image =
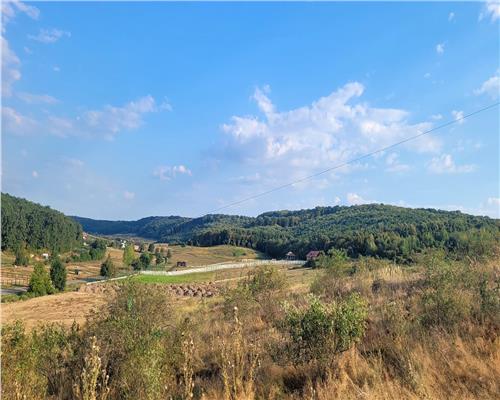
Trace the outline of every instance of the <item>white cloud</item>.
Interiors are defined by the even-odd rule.
[[[431,77],[431,73],[428,72],[424,74],[424,78],[427,79],[429,79]]]
[[[358,205],[365,204],[376,203],[376,201],[372,200],[367,200],[355,193],[348,193],[346,197],[346,198],[348,205]]]
[[[477,95],[487,94],[493,99],[499,98],[500,94],[500,70],[497,70],[497,73],[482,83],[481,87],[473,91],[476,96]]]
[[[2,1],[1,4],[2,26],[2,32],[4,32],[6,26],[16,15],[19,12],[26,14],[29,17],[36,20],[38,19],[40,13],[38,8],[26,4],[20,1],[16,0],[11,0],[7,1]]]
[[[56,42],[60,39],[64,37],[71,37],[71,33],[67,31],[60,30],[60,29],[53,28],[51,29],[41,29],[37,35],[28,35],[28,38],[39,42],[47,44]]]
[[[442,54],[444,53],[444,49],[445,45],[444,43],[440,43],[436,45],[436,50],[437,54]]]
[[[356,81],[345,85],[325,97],[321,97],[310,104],[286,111],[279,111],[269,97],[269,88],[262,90],[256,89],[253,98],[263,116],[233,116],[229,122],[221,126],[229,139],[227,152],[232,158],[239,157],[250,164],[270,170],[278,180],[287,180],[298,179],[318,169],[341,164],[356,157],[428,130],[432,127],[432,122],[409,123],[410,113],[401,109],[377,108],[359,100],[364,92],[364,86]],[[437,152],[442,144],[430,134],[403,145],[407,149],[419,152]],[[353,170],[351,165],[334,172],[345,173]]]
[[[487,199],[488,206],[489,205],[493,205],[500,206],[500,198],[498,197],[491,197]]]
[[[19,113],[15,109],[8,107],[4,106],[2,109],[2,118],[3,132],[9,132],[18,135],[23,135],[31,133],[35,129],[37,125],[36,121],[30,118]]]
[[[74,158],[65,158],[64,160],[69,166],[77,168],[81,168],[84,166],[84,162],[82,160]]]
[[[39,175],[37,171],[35,170],[33,170],[32,173],[32,177],[36,179],[37,177],[38,179]]]
[[[133,192],[128,191],[124,191],[123,194],[124,199],[129,200],[133,200],[135,197],[135,193]]]
[[[463,111],[461,111],[453,110],[451,113],[455,121],[460,125],[464,123],[465,122],[464,115]]]
[[[407,164],[403,164],[399,162],[399,156],[398,154],[393,152],[389,154],[386,158],[386,164],[387,166],[386,171],[393,172],[403,172],[409,170],[410,168]]]
[[[58,66],[54,66],[53,69],[54,72],[60,72],[60,67]]]
[[[428,165],[428,170],[433,173],[437,174],[456,173],[468,173],[472,172],[476,170],[476,166],[472,164],[460,165],[456,165],[451,155],[449,154],[445,154],[433,158]]]
[[[255,183],[261,181],[261,176],[258,172],[250,175],[246,175],[240,176],[230,179],[231,182],[239,183],[244,184],[248,184]]]
[[[21,64],[20,60],[14,52],[10,49],[8,41],[1,35],[2,47],[2,95],[7,96],[7,97],[12,95],[12,86],[16,81],[20,80],[21,76],[20,68]]]
[[[153,176],[158,177],[160,180],[167,181],[171,180],[180,174],[191,176],[192,174],[191,170],[185,166],[181,164],[176,166],[158,166],[153,172]]]
[[[484,3],[482,10],[479,15],[479,21],[489,17],[492,22],[493,22],[500,18],[500,2],[497,0],[489,0]]]
[[[431,116],[431,119],[438,121],[436,120],[440,120],[444,117],[440,114],[435,114]]]
[[[14,1],[1,1],[1,16],[2,20],[1,39],[1,45],[2,55],[1,59],[2,69],[2,96],[8,97],[12,95],[12,85],[21,78],[21,71],[20,73],[21,62],[13,50],[12,51],[7,40],[4,36],[8,23],[15,17],[18,12],[24,13],[29,17],[33,19],[38,19],[39,15],[39,10],[35,7],[27,5],[24,3],[16,0]]]
[[[5,132],[15,134],[44,133],[62,137],[76,136],[87,137],[102,137],[111,141],[119,133],[136,129],[143,125],[145,115],[149,113],[158,112],[166,109],[163,104],[158,106],[152,96],[146,96],[119,107],[109,105],[105,106],[101,109],[86,111],[74,118],[70,118],[53,115],[46,116],[44,120],[36,120],[30,117],[25,116],[12,108],[4,107],[2,112],[8,122],[6,126]]]
[[[455,16],[455,13],[454,12],[450,12],[448,16],[448,21],[450,21],[450,22],[454,20]]]
[[[24,92],[20,92],[16,94],[19,99],[28,104],[53,104],[58,103],[58,100],[52,96],[46,94],[38,95],[40,94],[35,94]]]
[[[334,199],[333,203],[334,205],[338,205],[342,202],[341,201],[340,197],[336,196]]]

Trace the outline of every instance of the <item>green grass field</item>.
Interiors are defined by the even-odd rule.
[[[202,273],[197,273],[182,275],[175,276],[155,275],[138,275],[131,278],[132,281],[143,283],[150,283],[173,284],[189,283],[204,282],[213,281],[215,274],[212,272],[206,272]]]

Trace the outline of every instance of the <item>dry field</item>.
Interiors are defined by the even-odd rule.
[[[0,271],[1,283],[5,287],[14,285],[19,286],[27,286],[32,272],[33,272],[33,266],[31,265],[27,267],[14,267],[13,262],[15,258],[12,254],[2,252],[2,263]],[[77,280],[82,280],[90,278],[99,278],[101,261],[87,261],[85,262],[72,262],[67,265],[68,277],[67,275],[68,283]],[[120,267],[122,266],[122,250],[112,248],[108,248],[107,252],[115,264]],[[76,275],[75,270],[77,267],[80,272]]]
[[[67,292],[48,296],[38,297],[24,301],[20,301],[1,305],[1,325],[18,320],[22,321],[28,329],[47,323],[60,323],[66,326],[71,326],[75,320],[79,324],[84,323],[87,316],[94,310],[98,310],[105,305],[108,300],[108,296],[104,294],[100,294],[77,292]]]
[[[81,324],[92,311],[102,309],[109,299],[108,294],[97,290],[85,292],[69,292],[35,298],[28,300],[2,304],[2,324],[20,320],[30,329],[37,325],[48,323],[61,323],[69,327],[75,321]],[[174,282],[167,279],[173,277],[155,276],[140,276],[154,279],[139,280],[140,282],[158,284],[168,284],[211,281],[221,285],[232,287],[241,279],[247,276],[252,268],[244,269],[225,270],[214,273],[185,275],[173,278],[183,278]],[[281,270],[285,271],[290,284],[290,290],[297,292],[307,291],[310,284],[318,272],[310,269],[289,269],[280,266]],[[176,304],[184,309],[194,310],[205,301],[200,298],[187,299],[183,298],[175,298]],[[106,284],[93,284],[100,286]]]
[[[255,259],[266,258],[263,254],[252,249],[233,246],[223,245],[210,247],[180,246],[175,245],[169,247],[172,253],[172,257],[169,261],[169,264],[175,266],[178,261],[187,261],[187,268],[196,266],[219,263],[223,262],[238,261],[242,259]]]

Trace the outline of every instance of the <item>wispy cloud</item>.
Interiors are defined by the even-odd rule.
[[[28,104],[53,104],[58,103],[58,100],[52,96],[51,96],[47,94],[36,94],[24,92],[19,92],[15,95],[24,102]]]
[[[478,89],[474,90],[474,95],[481,95],[485,94],[489,95],[493,99],[497,99],[500,95],[500,68],[496,74],[488,79],[484,82],[482,84]]]
[[[364,198],[358,194],[354,193],[348,193],[346,197],[347,203],[349,205],[360,205],[365,204],[376,203],[376,201],[372,200],[368,200]]]
[[[37,35],[28,35],[28,38],[45,44],[55,43],[62,38],[67,37],[71,37],[71,32],[53,28],[51,29],[41,29]]]
[[[174,179],[178,175],[186,175],[191,176],[192,174],[191,170],[185,166],[181,164],[182,165],[170,166],[159,166],[153,171],[153,175],[163,181],[168,181]]]
[[[436,50],[437,54],[441,54],[440,55],[444,53],[445,47],[445,43],[440,43],[436,45]]]
[[[455,18],[455,14],[454,12],[450,12],[448,16],[448,21],[450,21],[450,22],[454,20]]]
[[[131,200],[135,199],[135,193],[133,192],[128,191],[124,191],[123,194],[123,198],[130,201]]]
[[[154,98],[149,95],[127,103],[122,106],[115,106],[107,105],[100,109],[86,111],[74,118],[63,117],[56,115],[49,115],[40,120],[24,115],[20,112],[10,107],[3,107],[2,112],[7,133],[21,135],[26,134],[45,133],[61,137],[77,136],[84,137],[100,137],[109,140],[113,139],[122,132],[135,130],[142,127],[146,114],[167,110],[166,103],[157,104]]]
[[[488,18],[493,22],[500,18],[500,1],[496,0],[489,0],[485,2],[479,15],[479,21]]]
[[[460,125],[464,123],[465,121],[464,116],[464,112],[462,111],[457,110],[453,110],[451,113],[455,121]]]
[[[399,160],[399,155],[396,153],[390,153],[386,158],[386,171],[391,172],[404,172],[409,170],[410,169],[409,165],[401,163]]]
[[[449,174],[468,173],[472,172],[476,170],[476,166],[472,164],[460,165],[456,165],[455,162],[450,154],[444,154],[439,157],[433,158],[428,165],[429,172],[437,174]]]

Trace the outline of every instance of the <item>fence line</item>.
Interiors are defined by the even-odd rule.
[[[170,276],[183,275],[195,273],[205,272],[209,272],[227,269],[234,269],[252,267],[262,265],[302,265],[306,262],[302,260],[253,260],[255,261],[250,261],[234,263],[220,263],[201,266],[195,268],[183,270],[173,271],[152,271],[144,270],[139,272],[140,274],[149,275],[157,275]]]

